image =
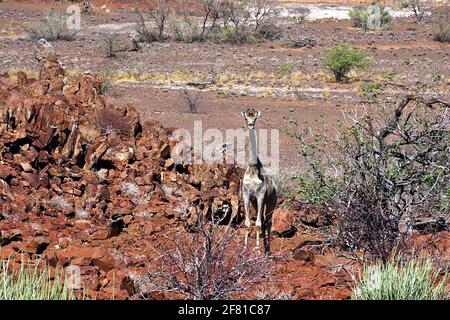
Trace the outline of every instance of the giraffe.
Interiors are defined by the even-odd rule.
[[[250,217],[250,202],[256,210],[256,247],[260,248],[260,242],[259,240],[261,232],[263,237],[265,254],[270,254],[270,233],[272,217],[272,213],[275,208],[277,199],[277,192],[272,178],[268,175],[264,174],[264,169],[257,155],[255,131],[254,129],[256,121],[262,113],[253,109],[249,109],[241,113],[245,120],[247,125],[249,137],[249,159],[243,179],[242,184],[242,192],[245,214],[245,223],[246,231],[244,243],[247,247],[251,224]]]

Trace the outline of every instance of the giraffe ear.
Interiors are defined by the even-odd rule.
[[[257,111],[256,113],[256,117],[260,117],[261,113],[261,111]]]
[[[241,114],[244,118],[246,116],[245,113],[246,112],[241,112]]]

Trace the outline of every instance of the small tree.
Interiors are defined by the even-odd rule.
[[[136,31],[139,35],[141,41],[146,42],[162,41],[165,40],[165,35],[164,35],[167,22],[173,10],[169,4],[170,0],[156,0],[156,8],[149,13],[150,16],[154,25],[150,28],[148,28],[145,22],[144,15],[141,13],[139,13],[139,19],[136,26]]]
[[[422,20],[425,14],[428,9],[429,3],[428,5],[428,0],[409,0],[409,4],[414,13],[415,18],[417,22],[423,21]]]
[[[362,251],[367,257],[387,261],[394,249],[401,250],[410,233],[416,229],[423,228],[424,221],[433,230],[446,230],[450,221],[449,197],[450,183],[449,132],[450,118],[448,114],[450,103],[436,98],[428,99],[408,94],[395,105],[388,102],[371,108],[371,112],[363,111],[363,115],[355,113],[347,118],[349,124],[342,128],[336,138],[326,137],[319,144],[320,136],[308,137],[304,134],[300,134],[301,152],[312,169],[308,171],[314,186],[315,194],[320,194],[319,201],[332,209],[336,217],[337,226],[336,241],[344,249],[353,253]]]
[[[353,69],[361,69],[366,67],[371,63],[366,52],[362,50],[349,48],[346,44],[342,44],[332,48],[326,53],[324,62],[325,68],[331,71],[334,75],[337,82],[342,82],[348,73]]]
[[[219,29],[220,35],[220,40],[224,42],[229,42],[242,44],[250,42],[252,38],[252,33],[250,29],[250,23],[252,19],[251,8],[249,0],[229,0],[224,2],[221,8],[221,16],[223,20],[223,28]]]
[[[274,1],[272,0],[250,0],[250,4],[253,20],[254,18],[255,26],[255,30],[259,30],[260,26],[265,23],[267,23],[268,19],[274,14]]]
[[[202,5],[204,13],[204,15],[202,23],[202,30],[201,34],[204,38],[207,27],[208,20],[212,22],[210,28],[215,30],[217,21],[219,19],[220,15],[220,11],[222,6],[225,1],[226,0],[201,0]]]
[[[183,100],[186,106],[189,113],[198,113],[198,107],[200,100],[201,97],[199,92],[194,93],[192,94],[187,90],[183,90],[181,94]]]
[[[156,0],[156,9],[151,12],[150,14],[156,24],[158,32],[158,38],[161,42],[164,38],[164,32],[167,20],[172,11],[172,10],[169,5],[169,0]]]
[[[119,36],[116,32],[111,34],[104,34],[102,40],[102,44],[101,48],[107,58],[111,58],[115,57],[117,52],[124,51],[126,50],[125,46],[124,46],[119,38]]]
[[[274,268],[271,258],[265,257],[254,250],[246,248],[237,239],[236,233],[228,228],[222,233],[214,223],[208,223],[198,220],[185,238],[179,236],[171,237],[158,258],[153,261],[153,268],[148,273],[148,285],[141,290],[148,292],[173,292],[181,294],[187,298],[199,300],[214,300],[230,298],[233,294],[254,289],[271,281],[273,276]]]
[[[34,40],[44,39],[48,41],[61,40],[70,41],[74,40],[78,30],[74,29],[69,29],[67,22],[67,15],[61,12],[55,11],[45,11],[41,21],[33,24],[25,28],[25,30],[30,38]]]

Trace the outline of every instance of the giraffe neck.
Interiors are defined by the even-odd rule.
[[[255,131],[254,129],[248,128],[249,138],[249,160],[248,165],[251,166],[257,166],[258,162],[257,155],[257,148]]]

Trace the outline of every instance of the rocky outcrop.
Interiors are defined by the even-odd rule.
[[[110,248],[115,241],[123,241],[129,231],[142,232],[143,236],[150,236],[162,229],[147,217],[167,220],[165,224],[187,226],[199,216],[206,218],[217,217],[224,222],[239,212],[239,187],[242,171],[234,165],[176,165],[170,155],[176,143],[170,140],[170,132],[156,123],[142,124],[136,110],[130,105],[118,106],[111,103],[101,94],[101,78],[87,73],[68,78],[54,54],[43,59],[38,79],[32,79],[20,72],[14,79],[7,74],[0,75],[0,247],[6,252],[24,253],[30,256],[45,254],[48,261],[63,266],[76,265],[82,268],[82,276],[92,297],[97,298],[106,295],[111,288],[109,272],[116,262],[102,248],[101,254],[94,248],[107,242]],[[130,282],[122,276],[117,292],[124,298],[131,293]]]

